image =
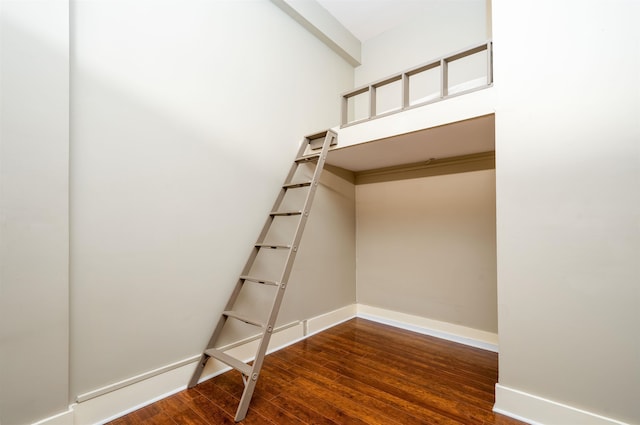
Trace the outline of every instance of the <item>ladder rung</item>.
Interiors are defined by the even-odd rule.
[[[307,155],[300,157],[296,158],[295,161],[297,163],[312,161],[317,161],[320,155],[318,154],[313,154],[311,155]]]
[[[290,245],[274,244],[262,243],[258,243],[254,246],[261,248],[281,249],[290,249],[291,247]]]
[[[302,211],[298,210],[296,211],[273,211],[269,214],[272,216],[284,216],[301,215],[302,213]]]
[[[265,328],[265,325],[262,323],[239,314],[237,312],[228,310],[230,311],[224,311],[222,314],[228,317],[230,317],[248,324],[250,324],[258,327]]]
[[[329,130],[325,130],[311,135],[306,136],[305,139],[310,142],[311,141],[322,138],[325,138],[328,131]]]
[[[252,370],[251,366],[217,349],[213,348],[205,351],[205,355],[209,356],[221,361],[239,371],[246,376],[250,376]]]
[[[283,187],[284,189],[295,188],[305,187],[310,186],[312,182],[310,181],[306,181],[308,182],[292,183],[291,183],[283,185]]]
[[[267,285],[278,286],[280,285],[280,283],[276,281],[263,279],[258,278],[249,276],[240,276],[240,279],[253,282]]]

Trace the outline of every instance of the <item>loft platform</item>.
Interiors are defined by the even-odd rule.
[[[407,132],[403,132],[386,136],[391,131],[367,133],[367,137],[362,137],[362,142],[343,147],[343,133],[346,129],[340,130],[340,145],[328,153],[327,164],[345,169],[357,173],[361,173],[370,170],[376,170],[451,158],[471,157],[495,152],[495,115],[492,113],[463,120]],[[402,120],[402,113],[384,118],[392,120]],[[376,138],[377,133],[384,137]]]
[[[327,159],[327,164],[358,173],[367,170],[372,170],[430,161],[492,153],[495,149],[495,97],[493,85],[492,42],[487,41],[433,60],[351,91],[342,95],[342,123],[339,132],[340,145],[331,150]]]

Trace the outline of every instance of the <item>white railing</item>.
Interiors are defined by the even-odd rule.
[[[441,57],[362,87],[357,88],[342,95],[342,108],[341,127],[352,125],[395,113],[436,102],[489,87],[493,85],[493,67],[492,40]]]

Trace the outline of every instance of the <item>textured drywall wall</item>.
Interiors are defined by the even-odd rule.
[[[72,67],[72,131],[71,230],[72,392],[74,396],[202,352],[304,135],[336,125],[339,115],[337,94],[352,86],[353,71],[351,66],[273,4],[267,0],[203,2],[90,1],[73,3],[72,17],[73,56]],[[353,302],[353,291],[327,292],[320,297],[309,297],[293,289],[286,296],[282,319],[300,319]],[[351,280],[354,272],[345,268],[316,271],[334,285]],[[328,261],[323,250],[318,257],[319,265]],[[306,240],[304,250],[313,252],[314,245]]]
[[[479,171],[360,185],[356,186],[357,236],[357,298],[359,303],[497,333],[495,215],[495,170]]]
[[[4,425],[24,424],[65,411],[68,405],[68,374],[69,320],[68,297],[69,234],[68,229],[69,111],[68,70],[69,62],[68,1],[62,0],[42,1],[3,1],[0,10],[0,330],[0,422]]]
[[[624,422],[640,423],[640,363],[640,286],[640,227],[640,119],[640,55],[639,4],[634,1],[597,1],[577,2],[493,0],[493,29],[495,46],[496,132],[496,168],[500,366],[500,385]],[[496,403],[517,413],[517,406],[504,406],[499,398]]]

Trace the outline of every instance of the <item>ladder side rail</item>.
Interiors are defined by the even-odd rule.
[[[228,317],[221,313],[213,333],[208,342],[197,366],[191,378],[187,388],[191,388],[197,385],[206,364],[210,357],[204,352],[207,350],[215,347],[217,341],[221,334]],[[243,279],[238,279],[232,292],[223,310],[226,311],[231,309],[239,295],[243,285]],[[245,265],[245,268],[249,268],[257,255],[258,249],[254,247],[249,259]]]
[[[274,217],[269,215],[257,239],[257,243],[263,243],[273,221]],[[270,211],[270,212],[278,210],[286,194],[287,190],[282,187]],[[297,165],[294,161],[284,181],[283,185],[290,183],[297,169]],[[308,142],[307,140],[303,140],[298,150],[296,158],[301,157],[305,152]],[[250,264],[247,269],[246,265],[241,274],[246,275],[250,272]],[[251,264],[254,263],[252,259]]]
[[[285,264],[282,275],[280,280],[281,284],[276,294],[269,318],[256,354],[252,369],[251,375],[247,381],[235,417],[236,422],[242,421],[245,417],[250,403],[271,337],[273,328],[283,299],[284,294],[297,252],[298,248],[308,217],[310,207],[313,201],[329,148],[336,136],[335,132],[328,129],[312,180],[312,183],[306,197],[303,208],[303,213],[296,229],[294,239]]]
[[[306,197],[303,208],[303,213],[297,227],[291,249],[288,254],[281,278],[281,289],[277,292],[271,314],[267,322],[268,326],[274,326],[280,306],[293,266],[295,258],[297,254],[299,245],[308,219],[309,212],[315,196],[316,191],[320,181],[320,177],[323,170],[329,148],[336,135],[333,131],[328,130],[313,177],[311,186]]]
[[[240,276],[244,276],[248,275],[260,249],[259,247],[253,246],[249,256],[241,272]],[[242,288],[244,279],[240,278],[237,282],[233,292],[226,305],[224,310],[231,310]],[[268,215],[260,233],[256,241],[256,244],[263,243],[274,219],[273,215]],[[283,200],[287,189],[281,188],[277,197],[270,211],[277,211]],[[285,179],[284,184],[288,183],[293,177],[297,168],[297,164],[294,163],[291,167]],[[304,152],[308,143],[306,140],[302,142],[297,154],[297,157],[301,156]],[[207,349],[213,347],[207,345]]]
[[[282,275],[281,282],[287,284],[292,268],[304,230],[315,194],[320,181],[320,177],[324,167],[329,148],[333,141],[336,137],[336,133],[328,129],[323,146],[313,176],[311,185],[306,197],[303,207],[303,213],[296,229],[294,239],[292,243],[292,248],[289,252]]]

